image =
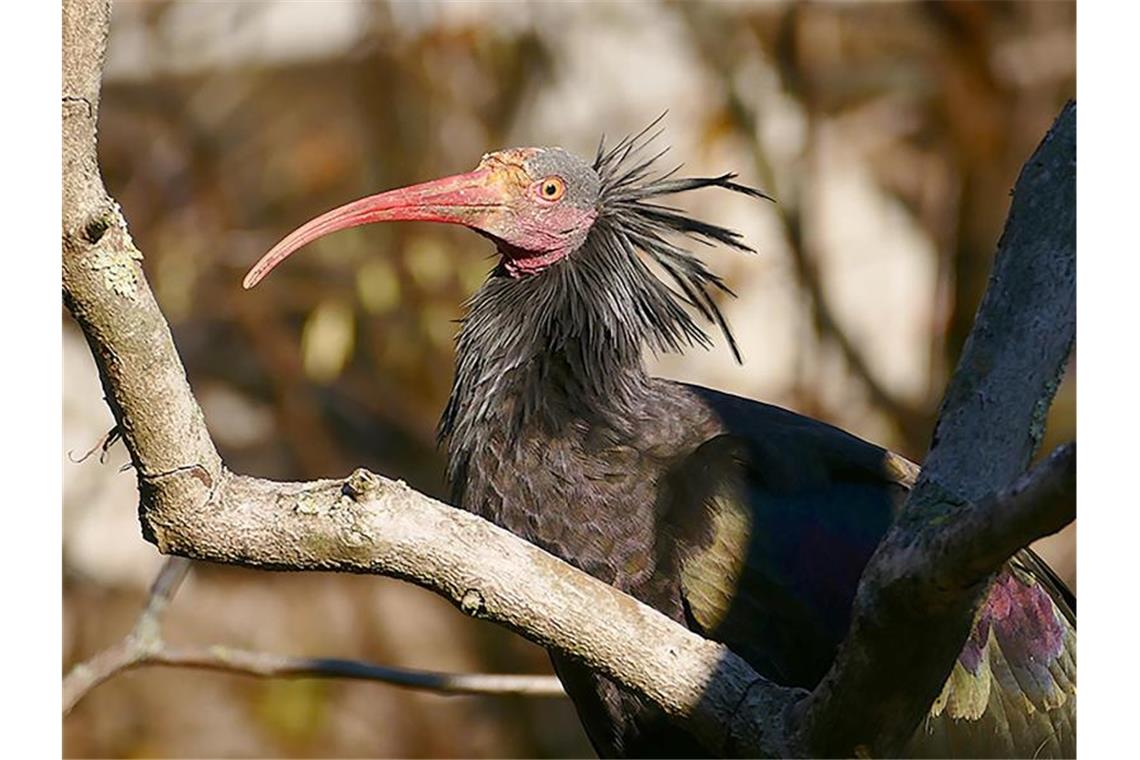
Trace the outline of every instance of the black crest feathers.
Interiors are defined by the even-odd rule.
[[[715,186],[766,200],[766,194],[733,182],[734,173],[711,177],[676,177],[677,170],[655,174],[655,164],[665,151],[646,156],[659,120],[607,150],[602,141],[592,168],[599,178],[596,218],[581,247],[537,273],[514,277],[500,264],[469,302],[457,343],[457,363],[453,391],[439,426],[439,437],[449,445],[448,480],[456,487],[462,487],[468,458],[500,435],[508,448],[524,425],[538,425],[551,435],[580,420],[618,434],[643,404],[648,381],[641,354],[646,345],[658,352],[679,352],[691,345],[711,346],[710,339],[689,309],[720,326],[738,362],[741,353],[713,296],[716,290],[731,294],[726,284],[697,257],[679,245],[678,235],[705,245],[722,244],[741,251],[752,251],[735,231],[687,216],[683,211],[656,202],[657,197]],[[645,259],[654,260],[678,288],[672,288],[652,272]]]
[[[741,361],[739,349],[727,323],[711,294],[713,289],[734,295],[719,275],[713,272],[696,256],[668,239],[669,234],[678,233],[704,245],[722,244],[741,251],[754,252],[735,231],[690,217],[678,209],[653,202],[657,197],[710,187],[719,187],[760,199],[773,200],[770,196],[758,190],[733,182],[737,175],[731,172],[712,177],[675,177],[680,165],[663,174],[654,175],[655,164],[668,152],[668,147],[647,156],[649,147],[664,130],[657,125],[666,117],[664,113],[639,133],[628,136],[607,151],[604,135],[599,143],[593,167],[601,179],[601,217],[595,226],[600,234],[616,238],[619,246],[639,250],[652,257],[680,289],[682,294],[672,293],[720,328],[737,362]],[[660,324],[668,333],[678,330],[697,343],[708,345],[708,338],[683,310],[668,309],[661,315],[667,322],[681,322],[672,328]],[[660,346],[676,350],[676,345]]]

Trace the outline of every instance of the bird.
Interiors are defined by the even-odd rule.
[[[592,162],[560,147],[517,147],[485,154],[473,171],[369,196],[322,214],[285,237],[251,268],[242,285],[250,289],[291,253],[333,231],[376,222],[423,221],[462,225],[493,241],[498,257],[484,284],[468,299],[458,332],[453,386],[438,428],[453,503],[506,529],[744,657],[760,674],[780,684],[811,689],[824,677],[848,629],[852,603],[862,570],[902,507],[920,469],[913,462],[831,425],[767,403],[649,375],[645,352],[674,352],[713,344],[707,326],[716,325],[739,362],[742,355],[716,298],[732,296],[726,282],[689,249],[695,243],[753,251],[737,232],[688,214],[662,199],[702,189],[718,189],[765,201],[769,195],[735,181],[738,175],[684,176],[662,169],[656,123],[609,146],[603,136]],[[1036,554],[1023,549],[996,574],[943,689],[903,751],[915,757],[1075,756],[1076,597]],[[551,659],[596,752],[603,757],[708,756],[708,751],[648,701],[569,657],[551,651]]]

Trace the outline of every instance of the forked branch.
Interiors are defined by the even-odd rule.
[[[163,613],[190,569],[191,561],[181,557],[170,557],[165,562],[150,590],[146,604],[130,633],[120,641],[72,668],[63,681],[63,711],[65,716],[95,687],[121,672],[143,666],[164,666],[212,670],[259,677],[292,678],[337,678],[372,681],[406,688],[456,695],[562,697],[565,693],[558,679],[554,676],[473,673],[457,674],[396,668],[350,659],[289,656],[216,645],[204,647],[171,647],[162,636]]]

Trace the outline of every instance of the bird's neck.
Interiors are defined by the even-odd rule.
[[[470,301],[458,340],[456,369],[452,393],[440,424],[440,437],[447,445],[449,479],[455,496],[461,500],[473,457],[511,451],[525,440],[560,439],[589,430],[591,435],[622,436],[624,428],[648,392],[649,382],[642,356],[643,336],[615,290],[620,284],[600,278],[579,260],[563,259],[536,276],[514,277],[502,271],[494,273]]]

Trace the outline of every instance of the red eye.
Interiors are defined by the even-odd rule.
[[[564,182],[560,177],[552,175],[541,181],[537,186],[540,197],[548,201],[557,201],[561,199],[565,193],[566,188]]]

